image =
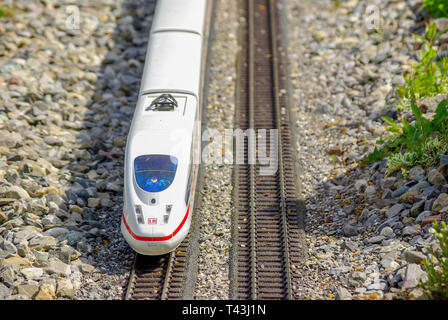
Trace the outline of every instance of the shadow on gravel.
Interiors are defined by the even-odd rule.
[[[65,192],[69,206],[76,205],[84,209],[79,219],[73,228],[68,242],[87,256],[87,262],[97,268],[101,273],[113,276],[112,281],[99,277],[93,277],[95,281],[99,281],[96,285],[107,291],[115,286],[122,286],[124,291],[134,255],[133,251],[124,240],[120,231],[120,223],[123,200],[123,176],[125,147],[128,132],[137,100],[144,64],[148,39],[156,0],[125,0],[123,4],[113,4],[112,9],[120,12],[115,23],[115,28],[110,37],[93,38],[97,46],[106,49],[107,53],[100,67],[93,70],[97,78],[94,94],[87,105],[81,130],[77,136],[77,143],[80,147],[77,161],[72,162],[68,167],[72,174],[72,187]],[[89,292],[97,291],[98,287],[94,288],[89,284],[81,288]],[[108,293],[101,292],[91,298],[108,298]],[[109,293],[114,298],[114,292]]]

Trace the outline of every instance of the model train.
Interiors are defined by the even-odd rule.
[[[145,255],[161,255],[174,250],[188,234],[191,222],[200,153],[201,92],[204,38],[206,24],[205,19],[209,0],[162,0],[157,3],[150,35],[145,64],[137,103],[127,140],[125,155],[124,180],[124,200],[121,224],[121,230],[125,239],[136,252]]]

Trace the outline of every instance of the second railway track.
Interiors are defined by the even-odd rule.
[[[234,200],[235,204],[234,227],[234,239],[232,279],[232,299],[298,299],[298,268],[301,257],[300,231],[301,225],[300,207],[298,203],[294,157],[292,153],[290,122],[286,91],[287,85],[283,58],[279,51],[280,41],[280,24],[278,18],[277,0],[249,0],[242,2],[246,25],[241,37],[242,50],[239,69],[237,125],[242,130],[252,129],[258,137],[260,130],[266,130],[266,143],[258,141],[255,154],[262,148],[271,154],[276,148],[278,163],[277,171],[270,175],[260,175],[261,164],[249,161],[250,147],[245,143],[239,151],[245,154],[244,164],[236,165]],[[271,129],[278,131],[276,142],[271,145],[269,133]]]

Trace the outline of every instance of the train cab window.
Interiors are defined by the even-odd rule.
[[[166,190],[172,183],[176,173],[178,162],[177,157],[166,155],[142,155],[134,159],[134,170],[137,183],[139,187],[148,192],[160,192]]]

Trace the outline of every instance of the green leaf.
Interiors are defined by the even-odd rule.
[[[424,38],[419,35],[412,33],[411,35],[421,40],[428,46],[430,46],[430,43]]]
[[[419,107],[417,107],[412,101],[411,104],[411,109],[414,115],[417,119],[419,122],[423,122],[423,117],[422,112]]]
[[[426,38],[430,40],[434,39],[435,36],[437,32],[437,25],[434,21],[429,27],[426,33]]]
[[[385,153],[380,150],[377,149],[377,147],[375,147],[374,151],[368,155],[366,159],[363,160],[363,163],[366,164],[374,163],[375,162],[383,159],[386,155]]]

